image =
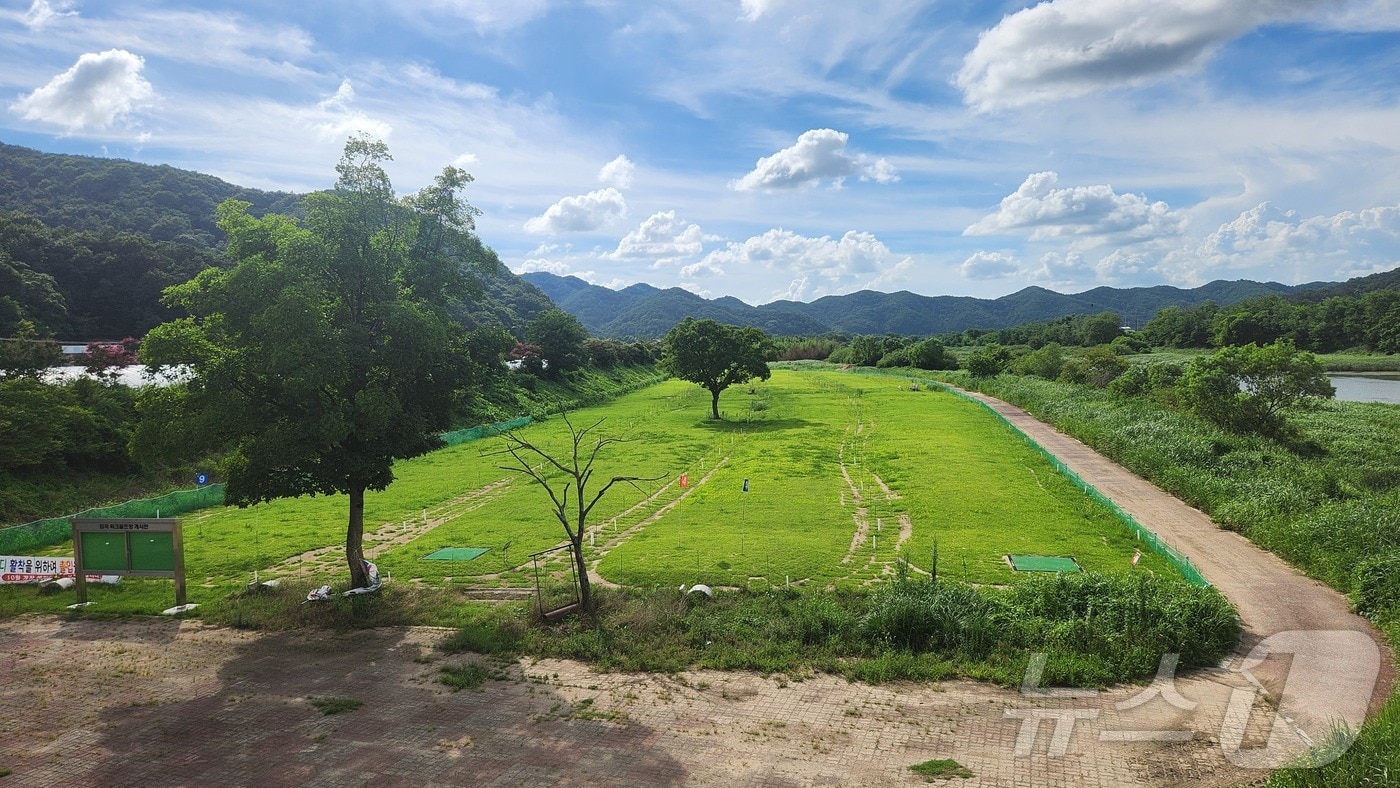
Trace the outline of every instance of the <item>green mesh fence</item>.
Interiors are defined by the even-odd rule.
[[[154,498],[134,500],[110,506],[91,509],[81,512],[0,529],[0,555],[21,555],[38,548],[59,543],[71,538],[70,518],[149,518],[174,516],[209,507],[223,504],[224,484],[213,484],[192,490],[178,491]],[[447,446],[451,446],[494,435],[528,425],[533,420],[528,415],[516,419],[445,433],[440,436]]]
[[[223,504],[224,484],[213,484],[191,490],[176,491],[155,498],[132,500],[110,506],[95,508],[61,517],[50,518],[16,526],[0,529],[0,554],[22,555],[34,549],[62,542],[72,537],[70,518],[145,518],[170,517],[205,508]]]
[[[512,420],[483,425],[441,434],[440,436],[447,446],[452,446],[486,437],[492,436],[528,425],[532,420],[530,416],[523,416]]]
[[[1002,415],[982,401],[937,381],[923,380],[925,384],[935,386],[982,406],[1018,435],[1031,447],[1045,457],[1056,470],[1070,480],[1092,498],[1109,510],[1133,532],[1138,540],[1142,542],[1152,551],[1173,564],[1187,581],[1200,587],[1207,587],[1211,585],[1199,572],[1189,558],[1166,543],[1155,533],[1140,524],[1129,514],[1011,423]]]

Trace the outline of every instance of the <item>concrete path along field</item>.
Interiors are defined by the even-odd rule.
[[[1285,721],[1295,723],[1308,741],[1323,742],[1333,721],[1342,720],[1354,728],[1384,703],[1394,685],[1394,660],[1380,635],[1367,620],[1352,613],[1346,596],[1310,578],[1238,534],[1218,528],[1210,518],[1068,436],[1043,423],[1018,407],[976,392],[962,392],[988,406],[1167,543],[1189,557],[1201,574],[1230,600],[1239,613],[1244,632],[1234,668],[1248,671],[1278,704]]]

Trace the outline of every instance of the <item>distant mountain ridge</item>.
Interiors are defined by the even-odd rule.
[[[575,316],[596,336],[645,339],[661,336],[684,317],[709,318],[725,323],[756,326],[774,335],[789,336],[830,333],[926,336],[972,329],[997,329],[1076,314],[1116,313],[1129,324],[1139,327],[1165,306],[1193,306],[1210,300],[1222,306],[1269,294],[1286,296],[1331,287],[1327,282],[1294,286],[1241,280],[1218,280],[1196,288],[1183,289],[1164,285],[1134,288],[1100,287],[1069,296],[1033,286],[993,300],[958,296],[924,296],[905,291],[890,293],[867,291],[819,298],[811,302],[777,301],[755,307],[731,297],[708,300],[680,288],[662,289],[640,283],[618,291],[545,272],[531,272],[521,277],[540,289],[563,310]]]

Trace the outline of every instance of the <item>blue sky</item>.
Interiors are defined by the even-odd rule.
[[[640,282],[760,303],[869,289],[997,297],[1033,284],[1068,293],[1101,286],[1198,285],[1216,279],[1339,280],[1400,265],[1400,0],[1053,0],[1041,3],[785,0],[465,0],[195,3],[0,0],[0,140],[42,150],[124,158],[202,171],[245,186],[303,191],[329,186],[346,136],[361,131],[386,140],[395,158],[389,172],[401,194],[418,190],[448,163],[475,175],[467,198],[482,211],[477,231],[513,271],[546,270],[614,287]]]

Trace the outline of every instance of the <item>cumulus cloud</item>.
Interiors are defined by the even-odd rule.
[[[739,243],[731,242],[723,249],[713,251],[695,265],[682,269],[682,274],[721,273],[755,267],[793,274],[792,285],[781,295],[798,300],[833,293],[845,292],[867,286],[908,260],[895,258],[888,248],[871,233],[852,231],[835,240],[827,236],[812,239],[778,227]]]
[[[1191,255],[1208,269],[1233,268],[1274,265],[1286,270],[1307,267],[1320,276],[1330,274],[1343,277],[1392,267],[1400,255],[1400,205],[1374,207],[1356,212],[1346,211],[1330,216],[1299,217],[1294,211],[1284,211],[1265,201],[1212,232]]]
[[[1029,274],[1030,281],[1048,285],[1073,285],[1091,280],[1095,274],[1095,267],[1078,252],[1061,253],[1057,252],[1047,252],[1039,259],[1040,267]]]
[[[1054,172],[1031,173],[1015,192],[1002,200],[997,211],[987,216],[965,229],[964,235],[990,235],[1028,232],[1031,241],[1064,236],[1105,236],[1117,241],[1146,240],[1182,232],[1185,220],[1181,213],[1173,211],[1163,201],[1151,202],[1141,195],[1116,193],[1109,185],[1057,188],[1058,175]]]
[[[962,276],[967,279],[978,280],[989,280],[1009,277],[1017,273],[1021,269],[1018,260],[1013,256],[997,252],[978,251],[970,256],[961,264],[960,269]]]
[[[884,184],[898,181],[898,175],[886,159],[870,160],[866,156],[849,154],[846,149],[849,135],[830,129],[814,129],[803,133],[793,146],[783,149],[770,156],[761,158],[753,171],[730,183],[731,188],[738,190],[759,190],[793,188],[806,186],[829,180],[838,185],[846,178],[855,177]]]
[[[585,232],[600,229],[626,216],[627,206],[623,195],[613,186],[582,195],[563,198],[551,206],[541,215],[527,220],[524,225],[525,231],[533,233],[544,233]]]
[[[1191,2],[1162,2],[1158,0],[1051,0],[1006,16],[994,27],[982,33],[954,80],[968,104],[980,110],[1062,99],[1121,85],[1131,85],[1198,68],[1218,46],[1264,24],[1289,20],[1325,4],[1323,0],[1268,0],[1264,2],[1239,2],[1235,0],[1195,0]]]
[[[145,61],[139,56],[120,49],[112,49],[99,53],[84,53],[69,70],[54,77],[49,83],[18,99],[10,107],[28,120],[37,120],[65,126],[70,132],[85,128],[107,128],[155,94],[151,84],[140,75]]]
[[[740,0],[741,10],[741,18],[747,21],[754,21],[758,19],[778,5],[779,0]]]
[[[601,168],[598,174],[598,181],[606,186],[612,186],[622,189],[631,187],[635,165],[626,155],[620,155]]]
[[[535,272],[546,272],[560,276],[570,275],[571,266],[566,262],[561,260],[552,260],[540,258],[525,260],[514,273],[521,274]]]
[[[621,239],[616,250],[606,256],[622,259],[652,259],[658,264],[699,254],[702,250],[705,237],[698,225],[688,223],[678,218],[674,210],[655,213]]]
[[[69,10],[72,4],[65,0],[55,3],[51,3],[46,0],[35,0],[22,19],[24,24],[34,30],[39,30],[55,18],[71,16],[77,16],[78,12]]]
[[[356,98],[354,87],[349,79],[343,79],[335,93],[317,103],[314,115],[313,126],[323,140],[340,140],[346,137],[362,133],[378,139],[388,139],[393,130],[391,125],[370,116],[355,106]]]

